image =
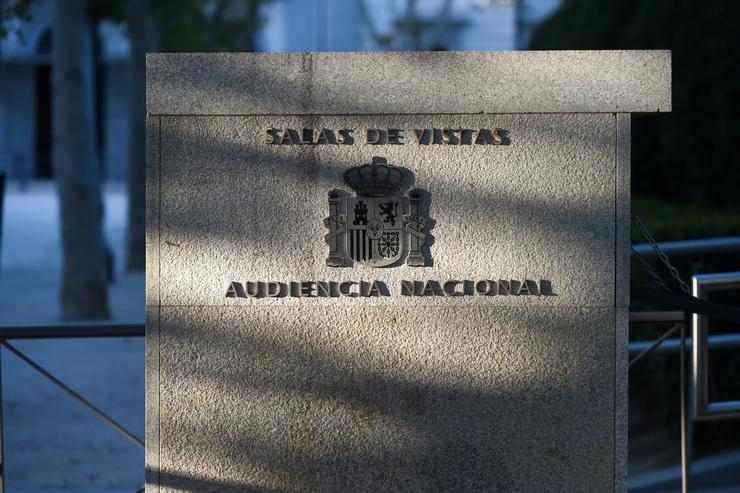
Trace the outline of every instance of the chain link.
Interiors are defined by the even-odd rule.
[[[691,296],[691,291],[688,284],[682,279],[677,269],[672,264],[665,253],[661,249],[645,225],[634,211],[631,211],[631,216],[636,222],[641,232],[650,245],[655,251],[658,257],[668,270],[671,275],[678,283],[682,291]],[[638,254],[633,247],[632,251],[645,268],[649,274],[658,285],[670,291],[666,284],[654,270],[650,266],[645,259]]]
[[[647,273],[653,280],[655,284],[669,292],[671,292],[670,288],[666,284],[660,276],[652,267],[645,258],[641,255],[632,246],[632,252],[635,257],[642,265]]]

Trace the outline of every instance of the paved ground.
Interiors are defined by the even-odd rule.
[[[143,450],[122,437],[3,348],[2,361],[6,478],[7,492],[134,491],[143,483]],[[60,271],[59,222],[55,190],[51,183],[36,182],[23,189],[16,183],[9,184],[6,193],[0,260],[0,326],[59,324],[58,288]],[[138,436],[143,437],[144,419],[144,342],[142,338],[112,339],[17,341],[14,345],[113,417]],[[118,276],[109,293],[114,323],[143,323],[144,295],[144,274],[122,274],[126,206],[125,189],[120,185],[110,185],[105,188],[106,233],[116,257]]]

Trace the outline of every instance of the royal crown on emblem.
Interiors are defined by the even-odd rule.
[[[350,187],[355,190],[358,196],[373,197],[383,197],[393,195],[403,184],[405,180],[405,175],[402,169],[387,164],[387,159],[377,156],[372,158],[372,163],[350,168],[344,173],[343,178],[346,184]]]

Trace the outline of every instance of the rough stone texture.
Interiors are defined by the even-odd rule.
[[[570,115],[450,115],[443,117],[424,116],[270,117],[162,117],[161,294],[163,305],[224,304],[294,305],[385,304],[478,304],[615,306],[615,115]],[[342,183],[342,173],[349,167],[369,163],[373,155],[385,156],[391,164],[402,165],[414,173],[415,185],[429,192],[433,267],[419,268],[403,266],[387,269],[326,267],[325,228],[322,221],[328,215],[327,192],[336,187],[351,191]],[[368,299],[232,299],[224,296],[230,281],[370,280],[379,278],[398,294],[401,279],[477,279],[486,278],[541,278],[551,280],[557,296],[533,298],[509,296],[444,298],[394,296]],[[264,143],[264,129],[271,127],[382,127],[416,128],[435,125],[476,128],[498,126],[509,131],[510,146],[420,146],[416,144],[376,146],[360,143],[350,146],[269,146]]]
[[[152,54],[147,55],[147,106],[149,114],[195,115],[315,114],[480,113],[665,112],[671,110],[671,56],[669,51],[535,51],[531,52],[397,52],[388,53]]]
[[[631,186],[630,163],[631,147],[630,143],[631,119],[630,114],[617,114],[616,157],[616,288],[615,307],[629,307],[630,301],[630,292],[631,242],[631,217],[630,192]]]
[[[615,432],[615,493],[627,493],[628,457],[628,355],[629,331],[628,321],[629,315],[630,293],[631,242],[630,233],[631,218],[630,213],[630,153],[631,114],[616,114],[616,227],[615,304],[617,311],[615,334]]]
[[[615,367],[614,371],[615,381],[614,421],[615,425],[614,433],[615,455],[614,462],[615,468],[614,477],[615,485],[614,489],[615,493],[627,493],[628,467],[628,386],[629,356],[628,352],[629,336],[629,307],[617,307],[616,312],[615,353]]]
[[[617,312],[614,349],[615,353],[614,370],[615,380],[614,415],[614,493],[627,493],[627,462],[629,360],[628,346],[629,342],[630,268],[631,251],[630,226],[631,222],[630,211],[630,142],[631,118],[629,114],[617,113],[616,184],[616,240],[615,259],[616,263],[615,304]]]
[[[159,307],[147,305],[146,310],[146,344],[145,348],[146,368],[146,381],[145,404],[146,421],[145,428],[145,444],[146,448],[145,457],[145,478],[147,486],[146,493],[159,493],[159,479],[160,437],[159,433],[160,419],[160,374],[159,370],[160,364]]]
[[[161,307],[161,491],[228,492],[232,491],[351,492],[511,491],[516,492],[604,492],[613,490],[614,472],[614,308],[534,307],[331,308],[303,307]]]
[[[146,160],[147,164],[146,175],[146,239],[146,305],[159,305],[159,251],[160,229],[159,220],[160,216],[159,203],[159,195],[160,179],[159,175],[160,163],[160,117],[147,117],[146,130]]]
[[[145,406],[146,419],[145,432],[146,449],[145,458],[145,477],[147,485],[147,493],[159,493],[159,487],[159,397],[159,279],[160,275],[159,266],[160,217],[159,198],[160,176],[160,149],[161,121],[160,117],[147,117],[146,126],[146,159],[147,163],[146,176],[146,341],[146,383]]]

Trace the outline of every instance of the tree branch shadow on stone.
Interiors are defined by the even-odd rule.
[[[499,315],[528,322],[521,325],[499,322],[500,331],[481,331],[480,309],[454,307],[431,310],[420,317],[413,308],[359,308],[357,323],[347,327],[342,312],[316,317],[296,311],[298,324],[286,323],[282,309],[270,315],[234,307],[224,309],[204,308],[170,309],[161,339],[165,355],[168,347],[181,347],[180,355],[164,362],[169,377],[160,385],[169,402],[163,405],[161,450],[170,465],[159,473],[161,486],[178,487],[206,492],[253,491],[257,493],[280,491],[368,491],[364,485],[386,485],[385,491],[399,491],[411,483],[423,491],[530,491],[534,483],[586,491],[590,485],[571,483],[571,478],[551,475],[561,467],[586,467],[593,470],[594,490],[606,490],[613,469],[600,459],[613,445],[610,439],[613,400],[598,397],[598,390],[611,383],[611,363],[602,357],[612,349],[614,334],[585,330],[607,322],[614,309],[601,309],[597,318],[584,317],[580,311],[540,310],[533,313],[526,307],[510,307]],[[492,372],[472,373],[459,354],[433,365],[423,347],[428,339],[451,339]],[[506,351],[481,351],[482,347],[494,348],[504,340],[539,340],[538,348],[520,344]],[[550,370],[544,377],[522,370],[534,356]],[[568,366],[561,359],[572,357],[574,340],[563,335],[563,326],[577,339],[576,346],[586,348]],[[583,427],[570,417],[575,405],[589,426]],[[387,337],[377,338],[380,326],[388,327]],[[415,341],[422,343],[415,355],[408,352]],[[452,319],[465,322],[452,329],[447,322]],[[215,425],[219,436],[208,434]],[[584,407],[580,399],[591,394]],[[217,390],[219,399],[208,398]],[[200,340],[207,331],[208,343]]]

